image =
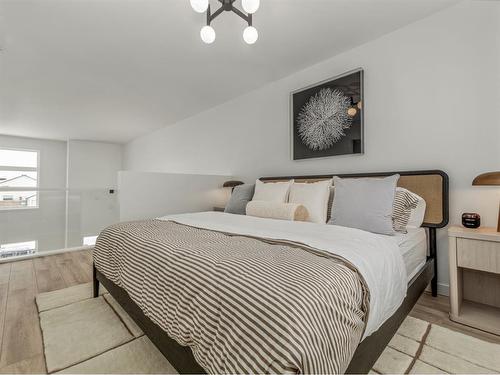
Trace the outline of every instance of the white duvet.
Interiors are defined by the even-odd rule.
[[[370,291],[370,309],[364,337],[368,336],[375,331],[398,309],[406,295],[407,287],[407,271],[400,251],[397,245],[390,236],[380,235],[356,229],[331,225],[260,218],[242,215],[236,215],[219,212],[196,213],[164,216],[158,219],[165,220],[172,220],[186,225],[225,232],[274,239],[289,240],[302,243],[341,256],[353,264],[364,278]]]

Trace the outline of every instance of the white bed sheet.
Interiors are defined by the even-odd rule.
[[[171,215],[159,218],[163,220],[172,220],[186,225],[225,232],[274,239],[283,239],[303,243],[315,248],[327,251],[340,256],[352,263],[358,270],[366,282],[370,292],[370,304],[367,324],[363,339],[374,332],[398,309],[406,295],[407,289],[407,275],[402,254],[393,236],[380,235],[352,228],[306,222],[299,222],[261,218],[217,212],[202,212],[189,214]]]
[[[399,248],[405,264],[408,278],[408,282],[412,279],[425,264],[427,259],[427,251],[428,250],[426,229],[422,228],[408,228],[408,234],[398,234],[393,237]]]

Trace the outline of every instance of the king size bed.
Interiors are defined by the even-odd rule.
[[[100,282],[104,286],[180,373],[367,373],[425,289],[430,283],[433,295],[437,294],[436,230],[448,223],[448,177],[443,171],[419,171],[341,175],[334,175],[343,178],[379,178],[399,174],[398,186],[418,194],[427,202],[422,226],[393,237],[341,226],[280,220],[216,212],[171,215],[153,220],[116,224],[104,230],[99,237],[94,252],[94,296],[98,295]],[[265,183],[293,180],[304,184],[331,179],[333,175],[290,177],[268,177],[259,179]]]

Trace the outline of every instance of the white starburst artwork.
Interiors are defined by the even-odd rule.
[[[298,129],[298,133],[304,144],[311,150],[325,150],[331,147],[345,135],[345,130],[350,128],[352,124],[352,118],[348,113],[351,103],[350,98],[337,89],[324,88],[310,99],[302,108],[297,118]]]

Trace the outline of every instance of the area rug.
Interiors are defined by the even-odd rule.
[[[91,299],[92,289],[91,283],[47,293],[39,294],[36,298],[43,337],[46,365],[49,373],[93,374],[99,373],[112,374],[134,373],[139,374],[158,374],[177,373],[170,364],[114,299],[103,289],[99,298]],[[500,345],[487,342],[412,317],[408,317],[372,369],[371,373],[388,374],[489,373],[500,373]]]
[[[443,373],[460,374],[475,374],[500,373],[500,345],[488,342],[421,320],[408,316],[398,331],[373,367],[372,373],[387,374],[439,374]]]
[[[51,292],[39,294],[36,298],[42,334],[47,373],[89,374],[158,374],[177,373],[171,365],[135,323],[106,291],[102,290],[98,298],[92,298],[92,284],[89,283]]]

